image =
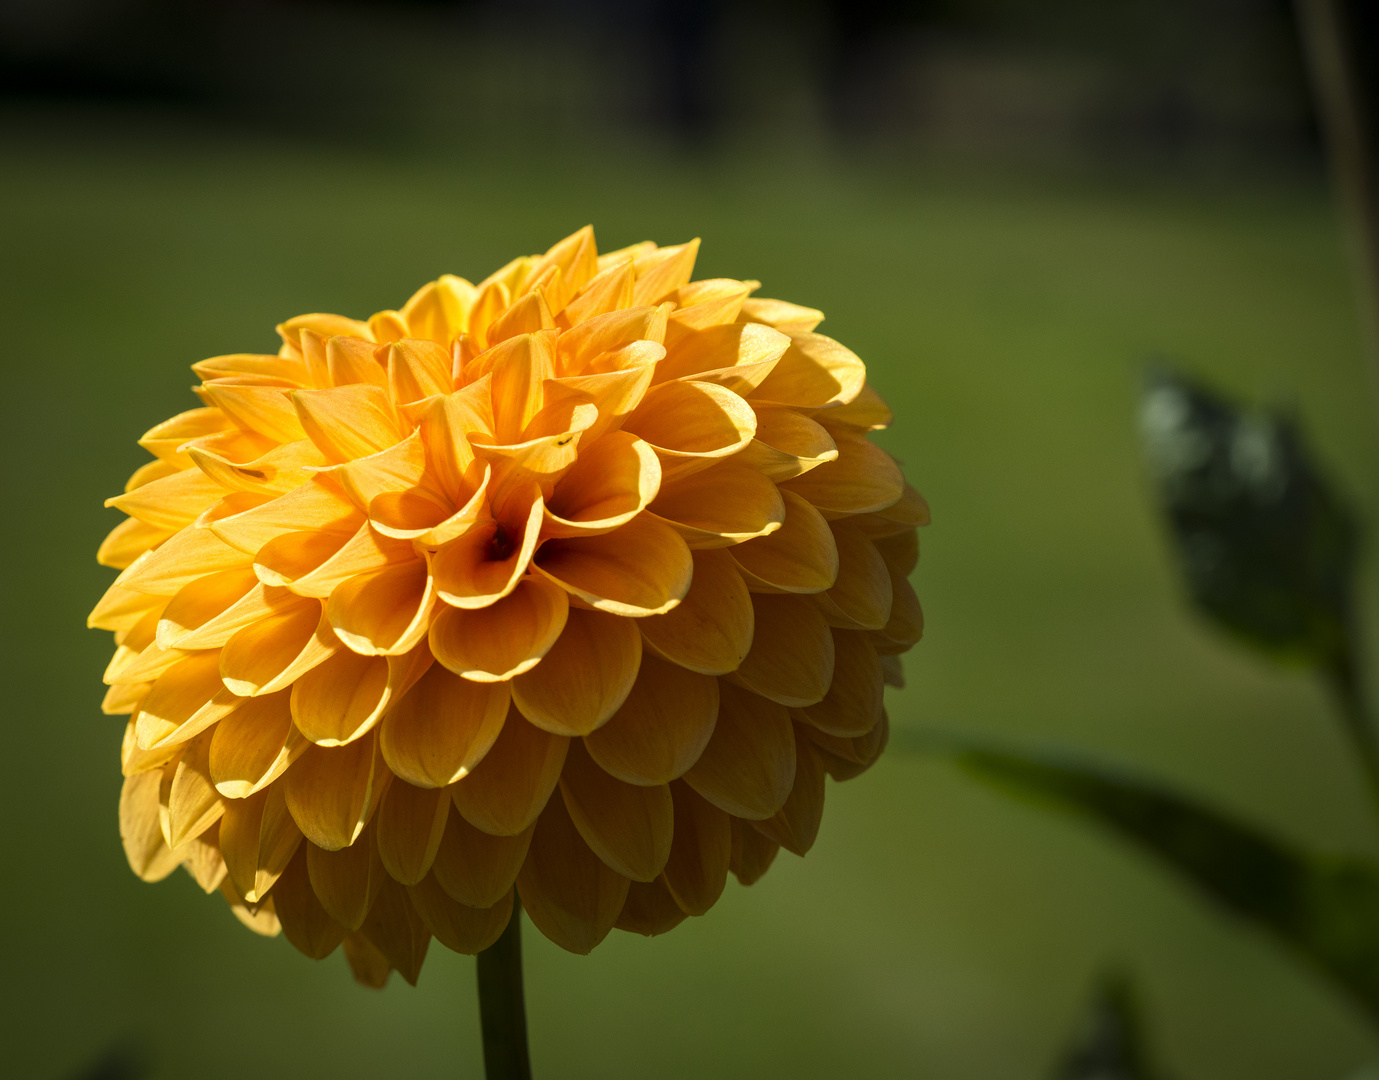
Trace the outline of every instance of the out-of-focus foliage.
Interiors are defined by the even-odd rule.
[[[1128,979],[1122,975],[1114,975],[1101,982],[1083,1025],[1069,1050],[1050,1076],[1050,1080],[1167,1080],[1166,1075],[1154,1067],[1145,1036],[1138,1000]]]
[[[1188,590],[1197,607],[1228,630],[1272,654],[1322,665],[1347,654],[1351,633],[1353,588],[1359,532],[1355,519],[1312,460],[1295,424],[1282,414],[1238,409],[1232,403],[1179,375],[1161,369],[1151,374],[1141,406],[1141,429],[1147,458],[1156,480]]]
[[[1003,749],[960,736],[948,735],[924,746],[941,749],[972,776],[1017,797],[1077,813],[1099,823],[1157,856],[1203,891],[1215,903],[1283,939],[1302,958],[1345,990],[1372,1019],[1379,1023],[1379,865],[1353,858],[1302,853],[1190,798],[1108,766],[1047,753]]]

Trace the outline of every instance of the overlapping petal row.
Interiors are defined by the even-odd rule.
[[[803,855],[819,830],[826,774],[845,780],[870,766],[887,740],[882,690],[923,628],[909,580],[928,507],[868,435],[892,419],[853,352],[815,331],[821,312],[752,295],[755,281],[691,280],[698,242],[660,249],[650,242],[599,256],[587,227],[540,256],[519,258],[477,285],[448,275],[366,321],[315,313],[282,323],[279,353],[222,355],[194,365],[203,405],[156,426],[139,442],[154,456],[109,503],[129,515],[100,546],[99,561],[122,570],[89,621],[116,634],[104,711],[131,715],[124,737],[120,830],[134,872],[155,881],[182,865],[207,892],[219,891],[243,921],[320,959],[342,944],[357,978],[380,986],[393,968],[414,982],[431,938],[466,954],[488,947],[508,923],[516,890],[536,927],[565,949],[587,953],[614,928],[655,935],[714,905],[730,871],[750,885],[782,848]]]

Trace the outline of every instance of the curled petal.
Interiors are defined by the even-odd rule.
[[[756,408],[757,428],[753,442],[741,452],[740,460],[759,469],[772,480],[778,482],[796,477],[838,457],[837,445],[825,427],[789,408]]]
[[[208,522],[205,529],[240,551],[254,554],[270,541],[286,533],[301,532],[327,532],[349,536],[357,532],[365,517],[336,483],[319,475],[278,498]]]
[[[478,524],[458,538],[442,546],[433,557],[431,564],[437,596],[447,604],[468,609],[485,607],[513,592],[529,564],[538,540],[544,503],[538,495],[527,506],[524,512]]]
[[[881,666],[875,650],[864,633],[858,631],[833,629],[835,661],[832,682],[823,700],[799,711],[796,715],[827,734],[847,738],[863,736],[872,730],[882,713],[884,685]]]
[[[601,535],[548,541],[541,549],[534,564],[536,570],[596,609],[623,616],[640,617],[665,613],[675,607],[688,592],[694,567],[688,546],[673,530],[650,515],[641,515],[613,532]]]
[[[218,650],[191,654],[179,661],[155,681],[135,718],[138,746],[145,751],[185,742],[213,725],[236,707],[240,700],[221,684]]]
[[[400,655],[410,651],[426,634],[435,600],[433,581],[425,561],[413,559],[352,577],[334,589],[326,606],[326,616],[334,632],[349,649],[362,655]]]
[[[661,472],[659,460],[648,443],[626,432],[613,432],[582,450],[573,467],[560,479],[551,498],[546,501],[542,533],[545,538],[596,535],[614,530],[629,522],[655,499],[660,488]]]
[[[275,694],[244,701],[215,726],[209,747],[209,777],[221,795],[230,799],[247,798],[276,781],[308,745],[294,727],[289,702],[291,691],[281,691]]]
[[[811,332],[792,335],[790,348],[784,353],[771,374],[755,391],[754,399],[805,408],[817,408],[851,401],[861,390],[865,382],[865,365],[856,355],[836,341],[826,336]]]
[[[267,386],[239,383],[231,379],[217,379],[196,388],[198,395],[208,404],[220,410],[241,430],[257,434],[276,443],[286,444],[306,437],[290,396],[296,392],[289,386]]]
[[[161,769],[128,775],[122,786],[119,809],[120,834],[130,867],[143,881],[154,882],[167,877],[178,866],[180,859],[166,844],[160,823],[159,791],[162,780]]]
[[[809,598],[789,595],[753,594],[755,632],[751,651],[731,678],[741,686],[781,704],[793,707],[801,707],[822,701],[832,680],[834,661],[833,640],[828,626]]]
[[[586,843],[609,867],[625,877],[644,882],[654,880],[665,867],[671,848],[673,825],[672,799],[667,785],[646,786],[629,784],[610,776],[597,765],[580,742],[573,742],[560,779],[561,791],[570,816]]]
[[[251,796],[227,802],[220,828],[220,843],[229,878],[237,894],[250,904],[262,901],[287,866],[303,837],[287,810],[280,785],[273,785]]]
[[[522,833],[537,819],[555,787],[566,757],[569,740],[528,723],[514,706],[510,711],[497,739],[478,767],[450,788],[455,807],[477,829],[495,836],[512,836]]]
[[[609,722],[585,737],[585,747],[603,770],[626,783],[646,785],[664,784],[684,774],[698,760],[713,733],[719,705],[719,680],[652,657],[643,656],[636,680],[627,699]]]
[[[788,711],[783,706],[725,683],[721,688],[721,700],[714,734],[693,767],[686,772],[683,780],[714,805],[737,818],[766,819],[780,810],[793,786],[796,763],[794,735]]]
[[[353,845],[333,850],[324,849],[309,843],[305,844],[309,877],[313,890],[330,917],[348,930],[357,930],[362,924],[388,875],[383,867],[374,838],[374,825],[370,823]]]
[[[329,389],[292,391],[291,397],[301,429],[331,462],[341,463],[371,455],[401,442],[406,435],[385,390],[378,385],[355,383]]]
[[[789,796],[780,810],[769,819],[751,822],[751,826],[763,835],[795,854],[803,856],[812,846],[817,836],[822,818],[825,790],[825,772],[822,759],[803,728],[796,726],[796,768],[794,784]]]
[[[753,639],[754,617],[751,597],[734,562],[726,551],[701,551],[693,552],[693,575],[689,590],[679,604],[666,614],[639,620],[637,625],[648,647],[659,656],[689,670],[709,675],[721,675],[735,670],[747,655]]]
[[[554,943],[571,952],[587,954],[606,937],[620,913],[630,880],[612,870],[590,850],[580,835],[562,799],[550,799],[540,817],[517,882],[521,900],[536,928]]]
[[[434,875],[429,875],[420,882],[408,887],[408,894],[414,907],[427,927],[440,943],[453,951],[467,955],[475,955],[490,947],[498,940],[513,914],[513,893],[511,889],[490,907],[476,909],[456,901],[443,890]]]
[[[157,546],[174,534],[175,530],[146,524],[135,518],[128,518],[109,533],[98,549],[96,559],[99,564],[118,569],[124,569],[145,552]],[[659,467],[656,473],[659,479]]]
[[[750,405],[738,395],[727,389],[710,383],[691,381],[671,381],[652,388],[624,422],[624,429],[643,438],[655,448],[662,461],[663,479],[694,472],[744,449],[756,434],[756,417]]]
[[[209,756],[213,731],[208,731],[189,741],[178,761],[169,786],[166,808],[166,839],[170,847],[176,851],[201,835],[218,821],[225,807],[210,777]]]
[[[673,845],[665,868],[664,881],[677,904],[689,915],[704,915],[717,901],[725,886],[731,854],[731,824],[727,814],[701,797],[687,784],[677,782],[669,786],[674,802],[675,832]]]
[[[437,660],[456,674],[475,681],[487,682],[508,680],[538,665],[565,628],[569,605],[566,591],[541,577],[524,577],[510,594],[485,608],[469,610],[443,606],[429,628],[430,647]]]
[[[899,500],[904,491],[904,479],[893,458],[863,435],[840,428],[830,432],[839,450],[838,459],[821,464],[803,475],[785,482],[784,487],[802,496],[829,518],[883,510]]]
[[[316,846],[331,850],[347,847],[356,841],[367,824],[392,777],[382,760],[374,732],[342,747],[309,746],[288,770],[281,781],[268,790],[283,789],[288,809],[303,833]]]
[[[839,575],[839,552],[828,522],[805,500],[791,491],[784,494],[785,523],[776,531],[733,547],[729,552],[751,588],[758,591],[775,591],[795,593],[819,593],[833,586]]]
[[[174,463],[183,468],[191,466],[191,458],[180,449],[189,441],[228,430],[233,426],[228,416],[218,408],[204,407],[183,412],[157,425],[148,431],[138,440],[138,444],[159,459]]]
[[[405,885],[415,885],[429,873],[444,832],[451,804],[448,792],[440,788],[421,788],[399,780],[390,784],[381,801],[377,814],[376,841],[384,867],[393,878]]]
[[[254,568],[261,581],[269,585],[285,587],[300,595],[324,599],[349,578],[394,564],[414,561],[416,557],[411,543],[385,536],[364,523],[352,537],[330,532],[298,532],[283,534],[263,546],[255,557]]]
[[[529,847],[535,823],[514,836],[495,836],[474,827],[457,811],[448,817],[432,869],[435,879],[451,898],[471,908],[491,907],[511,890]]]
[[[224,490],[218,482],[197,469],[188,469],[145,484],[129,492],[106,500],[106,507],[114,507],[148,525],[159,529],[176,530],[188,526],[202,513],[224,495]]]
[[[696,473],[681,476],[663,485],[649,510],[677,531],[692,548],[724,547],[767,535],[779,529],[785,519],[785,508],[780,491],[765,475],[755,468],[731,460],[716,464]]]
[[[335,746],[348,744],[372,729],[390,705],[404,694],[424,674],[432,659],[429,649],[423,645],[402,656],[362,656],[348,649],[340,650],[296,681],[292,689],[291,707],[295,726],[305,738],[320,745]]]
[[[508,683],[478,683],[458,677],[440,665],[432,665],[421,679],[389,710],[382,721],[380,744],[385,760],[396,775],[416,786],[430,788],[444,787],[467,775],[481,762],[498,737],[508,711],[510,693]]]
[[[319,960],[329,956],[343,941],[347,929],[332,918],[313,891],[308,870],[308,852],[311,845],[300,845],[290,863],[273,887],[274,910],[282,926],[283,934],[294,947],[309,957]]]
[[[597,611],[570,609],[565,630],[539,665],[512,680],[513,701],[530,722],[555,734],[571,736],[586,735],[607,721],[624,702],[635,680],[641,657],[641,640],[635,625],[627,619]]]
[[[288,687],[298,678],[325,660],[340,648],[340,644],[324,618],[321,602],[308,600],[237,631],[220,652],[220,673],[225,686],[237,696],[250,697],[272,693]]]
[[[743,302],[740,319],[767,324],[788,334],[803,334],[812,331],[824,318],[824,312],[788,302],[767,298],[753,297]]]
[[[116,580],[109,595],[113,600],[116,585],[123,590],[158,596],[172,596],[191,581],[206,574],[246,566],[250,560],[243,552],[225,543],[208,529],[189,527],[182,530],[158,547],[135,560]],[[91,616],[92,625],[103,625],[96,621],[107,605],[104,599]]]
[[[166,649],[178,647],[181,642],[193,636],[195,632],[243,600],[257,588],[263,590],[251,568],[239,568],[205,575],[188,583],[172,598],[157,624],[157,640],[160,647]],[[219,641],[209,642],[205,639],[211,635],[197,635],[203,643],[190,648],[206,648],[223,644],[229,634]],[[261,603],[254,615],[255,619],[268,614],[267,603]],[[265,598],[260,590],[260,601]]]

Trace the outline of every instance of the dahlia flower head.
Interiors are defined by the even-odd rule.
[[[730,870],[745,885],[761,877],[781,847],[803,856],[819,830],[827,775],[844,781],[871,766],[888,739],[882,681],[900,683],[899,657],[922,636],[922,613],[908,581],[928,507],[868,434],[892,420],[856,354],[815,330],[821,311],[753,296],[757,281],[691,280],[699,241],[665,248],[648,242],[600,255],[587,227],[538,256],[518,258],[477,285],[446,275],[367,321],[316,313],[284,321],[277,355],[227,354],[194,364],[202,405],[157,425],[139,441],[153,456],[108,503],[129,515],[100,545],[99,562],[122,570],[88,621],[115,634],[103,711],[127,715],[119,828],[132,870],[152,882],[183,866],[206,893],[219,892],[244,923],[320,959],[342,946],[358,980],[381,986],[394,968],[414,983],[431,939],[473,954],[497,940],[519,900],[540,932],[565,949],[587,954],[614,928],[657,935],[716,903]]]

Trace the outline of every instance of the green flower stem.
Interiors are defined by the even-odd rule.
[[[477,955],[477,976],[486,1080],[531,1080],[521,956],[521,901],[514,895],[512,917],[496,943]]]

